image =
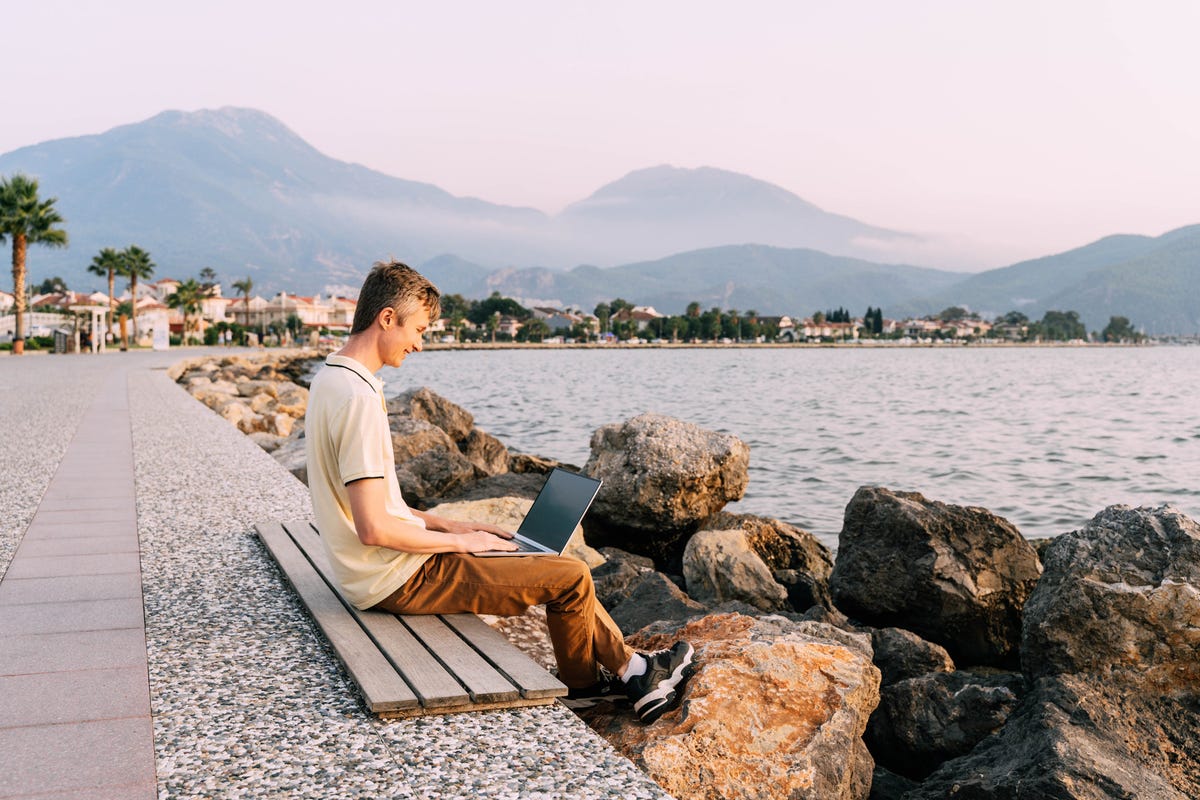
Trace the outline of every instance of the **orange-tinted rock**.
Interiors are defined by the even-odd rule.
[[[777,616],[757,618],[736,614],[702,617],[674,631],[629,637],[630,644],[641,650],[662,648],[683,637],[695,645],[698,670],[687,686],[681,706],[647,727],[635,721],[629,711],[601,705],[584,716],[593,727],[679,800],[730,798],[820,798],[824,800],[867,798],[874,764],[861,738],[868,720],[879,699],[879,671],[872,665],[869,638],[812,622],[796,622]]]

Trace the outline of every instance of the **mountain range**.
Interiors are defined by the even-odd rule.
[[[1156,237],[1113,236],[1068,252],[973,275],[879,261],[893,253],[897,262],[920,238],[828,212],[769,182],[711,167],[689,169],[661,166],[634,171],[555,214],[452,195],[431,184],[397,178],[325,156],[273,117],[252,109],[225,108],[192,112],[170,111],[96,135],[50,141],[0,155],[0,176],[22,171],[39,179],[43,195],[56,197],[72,241],[69,250],[33,249],[28,263],[33,280],[59,274],[74,289],[98,284],[85,268],[99,248],[137,243],[152,253],[161,276],[187,277],[210,265],[226,283],[250,275],[258,291],[286,290],[305,294],[337,287],[356,288],[371,262],[390,255],[420,266],[445,291],[481,297],[495,290],[524,299],[585,306],[617,296],[677,313],[690,301],[774,313],[804,314],[839,305],[860,313],[871,304],[891,315],[934,312],[954,304],[993,314],[1018,309],[1033,317],[1050,308],[1078,309],[1091,329],[1102,327],[1111,314],[1122,314],[1155,333],[1200,331],[1200,225]]]

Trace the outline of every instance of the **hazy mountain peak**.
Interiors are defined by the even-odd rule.
[[[820,211],[817,207],[781,187],[744,174],[707,166],[684,168],[665,164],[632,171],[621,178],[603,186],[586,199],[570,206],[565,213],[586,210],[589,206],[652,203],[658,205],[675,202],[681,202],[691,206],[700,201],[710,207],[742,205],[749,202],[755,205],[784,206],[793,210]]]

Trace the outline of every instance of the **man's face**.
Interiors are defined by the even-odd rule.
[[[430,325],[428,309],[421,307],[400,324],[394,309],[384,310],[383,317],[385,328],[385,334],[382,340],[382,362],[393,367],[399,367],[410,352],[419,352],[422,348],[422,335]]]

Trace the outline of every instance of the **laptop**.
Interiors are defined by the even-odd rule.
[[[489,551],[472,553],[479,557],[546,555],[561,555],[599,490],[603,481],[558,468],[554,468],[515,534],[513,541],[519,545],[517,551]]]

